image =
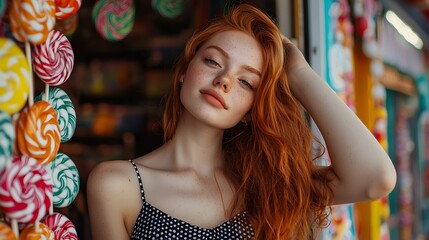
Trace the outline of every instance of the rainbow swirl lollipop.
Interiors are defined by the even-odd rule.
[[[76,240],[78,239],[77,234],[75,227],[71,221],[65,216],[59,213],[54,213],[42,219],[42,223],[43,223],[50,227],[54,233],[55,237],[54,239],[57,240],[61,240],[65,239],[70,240]]]
[[[53,190],[53,203],[55,207],[65,207],[71,204],[74,200],[78,194],[79,190],[80,179],[78,169],[74,163],[67,155],[62,153],[58,153],[56,157],[52,162],[50,168],[52,172]]]
[[[57,115],[55,111],[47,101],[40,101],[35,103],[30,109],[26,108],[22,111],[19,119],[18,120],[18,124],[16,132],[16,136],[18,148],[25,155],[33,157],[41,164],[45,164],[52,161],[55,157],[59,149],[61,136],[60,135],[60,128],[57,119]]]
[[[33,44],[37,45],[43,43],[47,38],[50,31],[53,30],[55,23],[55,0],[13,0],[10,11],[10,18],[12,33],[17,40],[23,42],[27,40]]]
[[[53,240],[54,238],[54,233],[51,228],[46,225],[42,223],[38,223],[38,228],[37,230],[34,224],[30,224],[23,229],[21,233],[20,238],[22,240]]]
[[[15,137],[15,130],[11,120],[10,115],[7,114],[1,111],[0,112],[0,172],[5,166],[7,161],[11,160],[12,158],[12,148],[14,143]]]
[[[52,203],[52,184],[51,179],[44,168],[33,158],[25,156],[13,158],[12,164],[6,167],[0,179],[0,208],[5,214],[7,218],[15,220],[22,223],[28,223],[40,220],[46,215]]]
[[[115,1],[107,0],[99,0],[95,5],[92,13],[92,17],[96,28],[103,38],[110,41],[116,41],[121,40],[127,36],[131,31],[133,27],[134,23],[135,13],[135,8],[132,0],[119,0]]]
[[[75,131],[76,125],[76,114],[75,109],[71,100],[65,91],[64,91],[59,88],[50,88],[49,90],[48,101],[55,110],[57,114],[57,120],[60,128],[61,134],[61,142],[65,142],[71,139]],[[43,92],[35,98],[35,102],[45,99],[45,93]]]
[[[13,41],[6,38],[0,38],[0,110],[10,114],[13,114],[21,110],[25,104],[28,97],[29,91],[28,82],[31,76],[29,66],[25,56],[21,50]]]
[[[0,240],[17,240],[16,236],[14,235],[13,231],[10,226],[5,223],[1,222],[0,223]]]
[[[152,0],[152,8],[156,10],[158,12],[163,16],[167,18],[174,18],[181,14],[183,11],[185,3],[185,0]]]

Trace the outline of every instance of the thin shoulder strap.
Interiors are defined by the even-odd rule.
[[[144,191],[142,182],[140,174],[138,169],[136,165],[133,161],[133,160],[130,159],[129,161],[133,166],[135,170],[139,184],[141,194],[141,198],[144,204],[145,200]]]

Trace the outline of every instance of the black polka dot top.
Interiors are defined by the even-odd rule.
[[[254,230],[248,221],[247,222],[246,212],[237,215],[231,219],[213,228],[204,228],[193,225],[182,220],[177,219],[167,214],[145,201],[144,191],[143,186],[138,168],[132,160],[129,160],[132,164],[136,172],[140,188],[143,205],[135,224],[132,232],[131,239],[158,240],[169,240],[178,239],[182,240],[205,239],[228,240],[237,239],[253,239],[254,234]]]

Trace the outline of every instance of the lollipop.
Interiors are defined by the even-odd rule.
[[[54,238],[54,232],[46,225],[42,223],[38,223],[38,228],[37,230],[34,224],[30,224],[23,229],[20,236],[20,240],[53,240]]]
[[[0,240],[15,240],[17,239],[13,232],[13,231],[6,223],[0,222]]]
[[[50,31],[54,28],[55,22],[55,0],[13,0],[12,5],[10,11],[10,18],[12,31],[16,39],[23,42],[27,40],[34,44],[40,44],[44,42],[47,38]]]
[[[181,14],[183,12],[184,6],[184,0],[152,0],[152,8],[156,10],[163,16],[169,18],[174,18]]]
[[[53,30],[49,35],[45,43],[33,47],[34,56],[33,59],[34,70],[41,80],[48,84],[55,86],[62,84],[67,81],[72,71],[74,62],[74,56],[72,48],[70,43],[66,37],[59,31]]]
[[[44,168],[33,158],[25,156],[13,158],[12,164],[6,167],[5,171],[0,178],[0,208],[5,214],[7,218],[23,223],[33,222],[41,219],[47,214],[48,210],[52,203],[52,186],[51,179]]]
[[[53,231],[55,236],[54,240],[61,240],[65,239],[70,240],[77,240],[77,233],[75,227],[71,221],[65,216],[61,214],[57,213],[53,213],[42,220],[43,223],[50,227]]]
[[[77,28],[78,24],[78,14],[76,14],[66,19],[58,20],[57,19],[55,29],[59,31],[68,37],[73,35]]]
[[[78,170],[73,161],[66,155],[62,153],[58,153],[55,159],[51,162],[50,168],[52,172],[53,192],[53,203],[55,207],[65,207],[72,203],[77,195],[79,191],[79,187],[80,179]]]
[[[14,142],[15,136],[15,132],[11,119],[9,115],[1,111],[0,112],[0,172],[5,166],[7,161],[12,158],[12,147]]]
[[[56,14],[55,14],[58,19],[65,19],[70,17],[74,15],[79,9],[81,5],[81,0],[55,0],[56,8]]]
[[[30,70],[25,56],[21,50],[13,41],[6,38],[0,38],[0,110],[4,111],[7,113],[12,114],[20,111],[25,104],[28,97],[29,89],[27,81],[30,77]]]
[[[117,41],[122,39],[130,33],[133,27],[135,14],[135,8],[133,4],[132,0],[120,0],[116,1],[106,0],[99,0],[95,5],[92,13],[92,17],[96,28],[103,38],[110,41]]]
[[[57,120],[60,128],[61,134],[61,142],[65,142],[71,139],[74,133],[76,126],[76,113],[73,105],[71,100],[65,92],[59,88],[49,88],[49,94],[48,101],[55,110],[57,114]],[[34,101],[39,101],[45,98],[45,92],[36,97]]]
[[[23,110],[18,120],[18,124],[16,132],[17,144],[20,151],[24,154],[33,157],[41,164],[48,163],[54,159],[59,149],[61,136],[60,135],[60,129],[57,120],[57,115],[54,109],[45,101],[38,101],[29,110],[27,108]]]

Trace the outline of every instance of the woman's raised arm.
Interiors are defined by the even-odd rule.
[[[285,68],[291,90],[295,96],[312,117],[321,132],[326,144],[332,165],[334,179],[332,187],[334,194],[334,204],[338,204],[378,199],[389,194],[393,189],[396,183],[396,172],[391,160],[385,151],[364,124],[360,120],[319,76],[313,70],[309,65],[298,48],[293,45],[288,39],[284,37],[285,57]]]

